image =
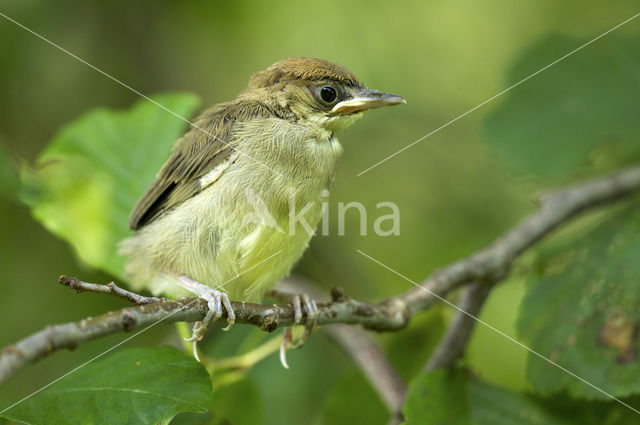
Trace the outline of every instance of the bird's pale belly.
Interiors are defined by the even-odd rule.
[[[263,294],[281,279],[287,275],[306,249],[312,236],[308,229],[315,230],[321,216],[321,205],[319,201],[311,202],[303,217],[308,227],[298,224],[291,227],[287,209],[280,205],[267,205],[267,210],[273,213],[273,221],[261,221],[245,213],[253,208],[244,197],[236,197],[234,202],[221,202],[215,191],[206,191],[186,202],[182,209],[168,213],[125,242],[123,252],[131,257],[127,267],[127,274],[134,286],[149,289],[152,293],[176,297],[190,295],[174,282],[176,276],[185,275],[203,284],[227,292],[232,300],[259,301]]]
[[[295,234],[289,234],[288,229],[283,233],[272,227],[259,225],[253,231],[240,241],[237,247],[237,255],[240,275],[235,286],[232,281],[225,289],[232,298],[253,301],[258,301],[266,291],[287,275],[306,249],[312,236],[303,229],[299,229]]]

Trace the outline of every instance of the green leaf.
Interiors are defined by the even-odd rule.
[[[126,111],[99,109],[88,113],[62,129],[39,158],[35,171],[23,171],[23,199],[32,209],[33,215],[49,230],[70,243],[80,258],[90,265],[120,277],[125,260],[117,255],[117,243],[130,234],[127,228],[128,217],[137,200],[152,181],[156,173],[168,155],[173,144],[184,132],[185,122],[148,101],[142,100]],[[182,117],[189,117],[199,102],[192,94],[176,93],[157,96],[154,100]]]
[[[171,347],[158,348],[137,348],[120,351],[82,367],[45,390],[22,402],[4,413],[5,417],[30,424],[89,425],[120,425],[133,424],[138,425],[168,423],[178,412],[205,412],[211,407],[212,399],[211,381],[204,367],[189,356]]]
[[[212,412],[206,414],[184,413],[177,416],[170,424],[173,425],[258,425],[263,423],[262,418],[262,403],[261,394],[252,380],[248,378],[244,378],[230,384],[226,383],[213,393],[213,403]],[[216,382],[216,376],[215,374],[212,381]]]
[[[514,171],[555,179],[567,177],[585,164],[595,149],[602,155],[614,156],[606,162],[619,164],[629,161],[640,152],[640,121],[638,117],[640,98],[637,94],[640,89],[640,38],[610,34],[551,67],[510,91],[485,122],[488,142]],[[507,85],[513,84],[583,44],[586,40],[555,35],[546,38],[528,50],[512,69]]]
[[[541,249],[538,274],[530,278],[528,291],[522,303],[518,326],[519,332],[534,350],[612,395],[621,397],[640,392],[639,332],[640,312],[640,219],[637,201],[611,213],[590,229]],[[573,397],[608,399],[605,395],[534,355],[529,355],[527,371],[528,378],[538,391],[547,392],[566,390]]]
[[[532,397],[484,383],[474,378],[465,370],[453,369],[455,370],[437,370],[422,374],[411,384],[404,408],[405,425],[558,425],[583,424],[580,420],[572,421],[563,419],[563,415],[556,413],[545,406],[543,401]]]

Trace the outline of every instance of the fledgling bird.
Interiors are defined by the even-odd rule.
[[[198,341],[213,321],[227,311],[228,330],[234,323],[234,315],[229,299],[254,302],[260,300],[266,291],[287,275],[306,249],[312,236],[308,228],[315,229],[321,217],[321,196],[331,185],[342,149],[335,135],[349,126],[368,109],[406,102],[401,97],[365,88],[350,70],[325,60],[298,57],[284,59],[251,77],[247,89],[230,102],[218,104],[204,111],[194,122],[194,126],[176,142],[170,156],[131,214],[129,226],[136,233],[121,243],[121,253],[127,256],[126,274],[134,287],[150,289],[152,293],[173,296],[187,296],[187,290],[208,301],[209,311],[206,318],[195,325],[191,341]],[[307,204],[304,219],[308,226],[292,222],[291,205],[299,211]],[[270,220],[256,220],[256,205],[267,210]]]

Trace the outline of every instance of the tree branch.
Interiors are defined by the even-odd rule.
[[[473,328],[476,323],[476,319],[492,287],[491,285],[475,282],[466,287],[458,304],[458,308],[463,311],[457,311],[447,331],[424,368],[427,371],[454,366],[457,361],[463,357],[464,351],[471,337]]]
[[[361,327],[342,324],[336,324],[326,328],[326,332],[329,336],[351,359],[361,371],[387,407],[392,416],[389,425],[403,423],[402,409],[407,391],[406,386],[378,344]],[[322,294],[317,286],[304,278],[297,277],[285,279],[278,284],[278,288],[291,293],[298,293],[303,292],[318,300],[322,298]],[[333,292],[333,298],[340,298],[340,291],[337,287]]]
[[[59,283],[72,289],[79,293],[84,292],[92,292],[112,294],[125,299],[137,305],[149,304],[162,301],[169,301],[165,298],[146,297],[119,287],[112,281],[105,285],[89,283],[81,281],[74,277],[68,277],[62,274],[59,278]]]
[[[640,166],[636,166],[609,176],[553,192],[539,199],[540,207],[511,230],[484,249],[435,272],[421,284],[422,288],[414,288],[404,293],[377,303],[364,303],[347,297],[339,290],[332,292],[332,302],[319,305],[318,325],[336,323],[359,324],[368,329],[380,331],[394,331],[404,328],[415,313],[427,309],[438,300],[437,296],[443,296],[455,288],[471,282],[488,283],[497,282],[506,276],[513,262],[519,255],[558,227],[582,212],[629,196],[640,189]],[[156,301],[145,305],[143,297],[139,295],[141,305],[72,323],[50,326],[12,345],[5,347],[0,353],[0,383],[28,364],[35,362],[61,348],[73,348],[86,341],[121,331],[130,331],[159,323],[201,320],[206,312],[206,301],[188,298],[175,301]],[[236,322],[254,325],[268,331],[293,324],[293,310],[292,306],[263,305],[234,302]],[[98,288],[98,292],[117,293],[115,289]]]
[[[21,368],[63,348],[73,349],[84,342],[122,331],[128,332],[161,323],[188,322],[202,320],[207,312],[206,301],[196,298],[184,298],[174,301],[169,300],[151,303],[146,303],[140,294],[142,304],[75,322],[50,326],[29,336],[13,345],[5,347],[0,352],[0,383],[6,380]],[[382,330],[396,330],[405,327],[409,317],[387,305],[369,304],[350,299],[337,290],[336,293],[340,298],[332,302],[318,305],[319,309],[318,324],[344,323],[361,324],[371,329]],[[281,326],[290,326],[294,324],[294,312],[292,306],[268,305],[239,302],[231,302],[236,316],[236,323],[256,325],[269,333]],[[107,285],[84,284],[83,290]],[[100,287],[97,292],[108,292]]]
[[[485,248],[469,256],[435,272],[420,284],[421,288],[414,288],[391,299],[406,305],[410,316],[429,307],[439,299],[434,294],[441,296],[461,285],[474,281],[491,283],[503,279],[507,274],[514,260],[526,250],[546,236],[559,226],[566,223],[582,212],[627,197],[640,190],[640,166],[635,166],[606,177],[579,184],[544,195],[539,198],[539,209],[524,219],[517,225]]]

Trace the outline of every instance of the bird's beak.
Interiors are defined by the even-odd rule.
[[[354,96],[350,99],[342,101],[336,104],[330,112],[337,115],[342,115],[362,111],[369,109],[406,103],[406,100],[399,96],[391,94],[368,89],[366,88],[359,88],[354,92]]]

